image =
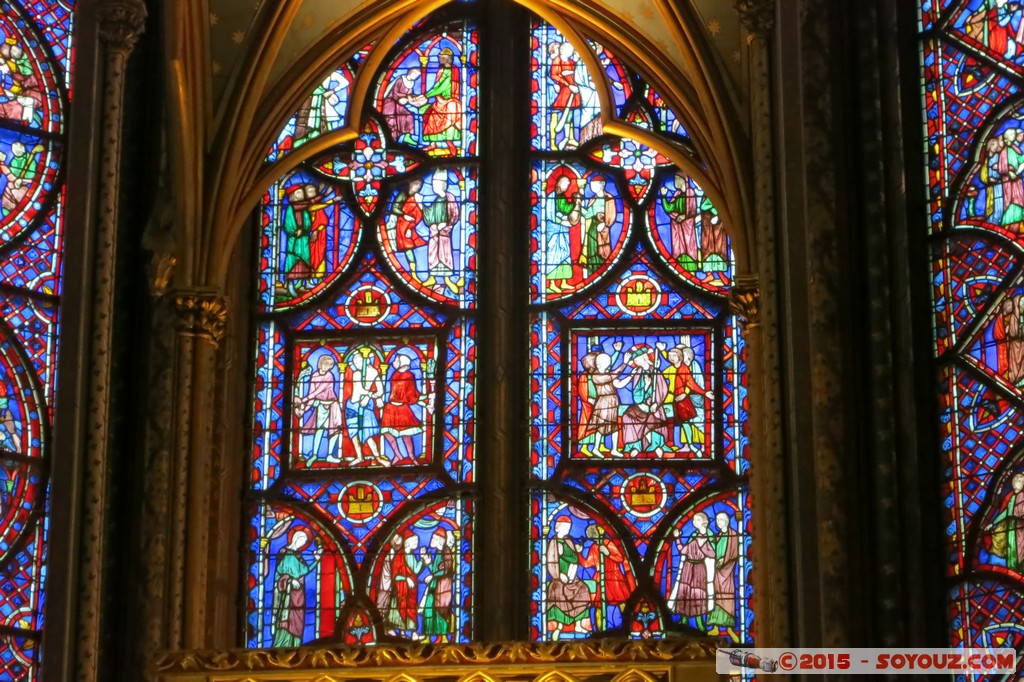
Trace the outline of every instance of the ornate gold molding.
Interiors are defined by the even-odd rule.
[[[765,37],[769,34],[774,26],[775,10],[775,0],[735,0],[734,7],[744,28],[753,36]]]
[[[132,50],[139,36],[143,33],[147,12],[145,6],[141,0],[105,0],[98,6],[99,30],[99,36],[109,50],[123,51],[126,55]]]
[[[643,668],[645,664],[676,664],[686,662],[709,662],[712,667],[719,642],[707,638],[650,642],[614,640],[546,643],[511,642],[495,644],[438,645],[421,644],[320,649],[316,648],[177,652],[159,655],[151,666],[151,675],[157,679],[188,673],[254,673],[266,671],[298,671],[305,670],[399,668],[403,669],[472,666],[579,664],[622,664],[627,667]]]
[[[223,339],[226,331],[228,312],[227,299],[216,290],[204,289],[195,289],[191,290],[178,290],[172,295],[176,331],[182,335],[202,338],[211,342],[216,348]]]
[[[729,306],[732,313],[739,317],[741,326],[744,331],[760,327],[760,291],[757,277],[752,275],[741,276],[737,276],[729,293]]]

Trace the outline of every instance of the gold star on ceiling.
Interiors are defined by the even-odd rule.
[[[235,30],[232,34],[231,38],[233,43],[240,45],[245,39],[245,32],[240,30]]]
[[[712,36],[718,36],[721,32],[721,22],[717,19],[711,19],[707,24],[707,28]]]
[[[219,15],[214,12],[210,12],[209,17],[209,22],[210,26],[217,26],[219,22]]]

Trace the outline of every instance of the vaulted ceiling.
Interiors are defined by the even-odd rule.
[[[209,12],[210,61],[209,67],[215,106],[244,54],[248,52],[255,37],[252,30],[257,13],[266,0],[208,0]],[[344,24],[354,13],[380,0],[294,0],[299,6],[290,24],[274,28],[287,32],[269,80],[272,84],[283,74],[302,52],[329,32]],[[742,85],[742,32],[731,2],[720,0],[691,0],[698,11],[708,38],[735,85]],[[673,39],[667,22],[654,0],[593,0],[592,4],[618,17],[622,23],[631,25],[636,34],[669,56],[673,55]]]

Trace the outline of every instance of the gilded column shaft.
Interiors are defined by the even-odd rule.
[[[84,470],[84,509],[81,539],[82,557],[79,590],[78,663],[78,680],[89,681],[97,679],[103,563],[105,538],[105,512],[108,501],[108,459],[111,388],[111,360],[118,210],[120,191],[121,132],[125,66],[136,41],[143,31],[146,14],[144,5],[138,0],[108,0],[98,6],[99,34],[103,49],[102,142],[100,146],[100,168],[93,296],[91,314],[93,320],[90,340],[89,417]]]

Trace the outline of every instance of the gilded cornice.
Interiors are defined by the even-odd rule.
[[[151,666],[151,672],[159,676],[178,673],[215,673],[238,672],[252,673],[287,670],[320,670],[392,668],[419,668],[468,666],[579,664],[674,664],[686,662],[713,662],[720,643],[709,639],[675,639],[650,642],[610,640],[546,643],[513,642],[494,644],[440,645],[420,644],[360,647],[173,652],[159,655]]]

